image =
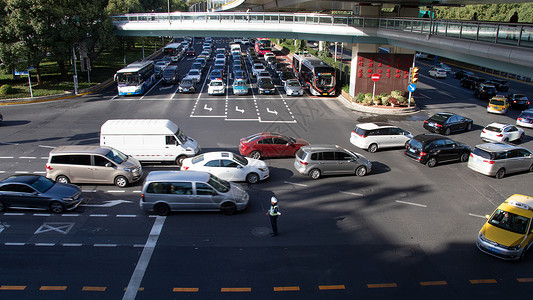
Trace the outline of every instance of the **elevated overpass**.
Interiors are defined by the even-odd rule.
[[[429,53],[481,66],[527,77],[533,77],[533,26],[528,24],[512,25],[505,23],[423,19],[415,18],[378,18],[306,13],[289,13],[206,12],[202,13],[166,13],[130,14],[114,16],[113,21],[118,35],[125,36],[202,36],[225,37],[258,37],[314,40],[349,43],[390,45]]]

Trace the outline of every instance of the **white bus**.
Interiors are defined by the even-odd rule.
[[[154,65],[153,61],[142,61],[140,62],[135,62],[118,71],[115,75],[115,80],[117,83],[118,91],[119,95],[140,95],[146,92],[156,81]]]

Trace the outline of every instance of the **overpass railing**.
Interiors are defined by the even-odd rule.
[[[352,16],[303,13],[263,13],[241,12],[204,12],[188,13],[178,12],[176,13],[164,13],[130,14],[112,16],[113,21],[116,25],[131,22],[141,22],[145,23],[162,22],[172,23],[177,22],[188,22],[205,23],[209,22],[228,23],[275,23],[335,26],[347,26],[357,28],[376,28],[423,34],[427,34],[446,37],[523,47],[533,48],[533,26],[528,24],[513,24],[509,23],[487,22],[414,18],[376,18]]]

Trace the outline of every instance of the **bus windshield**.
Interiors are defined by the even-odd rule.
[[[316,77],[316,82],[317,86],[327,87],[331,87],[334,86],[334,77],[331,75],[319,75],[317,76]]]
[[[117,76],[117,81],[118,85],[123,86],[134,86],[139,85],[140,81],[140,78],[138,73],[118,73]]]

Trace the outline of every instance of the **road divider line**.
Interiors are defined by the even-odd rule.
[[[12,159],[15,157],[11,156],[4,156],[0,157],[0,159]]]
[[[15,171],[16,174],[28,174],[31,172],[27,171]]]
[[[55,246],[55,243],[36,243],[33,245],[38,246],[46,246],[50,247],[51,246]]]
[[[23,156],[19,157],[19,159],[36,159],[36,157],[28,156]]]
[[[121,190],[109,190],[105,192],[112,193],[124,193],[127,191]]]
[[[518,282],[525,283],[529,283],[533,282],[533,278],[518,278],[516,279]]]
[[[300,287],[298,286],[289,286],[285,287],[274,287],[273,290],[277,292],[284,291],[300,291]]]
[[[340,193],[349,195],[360,196],[364,196],[364,194],[352,192],[340,191],[338,192]]]
[[[33,216],[37,216],[46,217],[51,216],[51,214],[41,213],[34,213]]]
[[[136,215],[116,215],[116,217],[131,217],[129,218],[133,217],[134,218],[138,216]]]
[[[253,290],[249,287],[240,287],[236,288],[221,288],[220,292],[250,292]]]
[[[199,290],[199,288],[173,288],[173,292],[198,292]]]
[[[136,266],[122,299],[125,300],[133,300],[135,299],[141,283],[153,253],[159,237],[161,233],[166,217],[162,216],[157,216],[148,238]]]
[[[397,286],[397,284],[395,283],[383,283],[379,284],[367,284],[367,287],[370,288],[396,288]]]
[[[427,206],[427,205],[415,203],[398,200],[395,200],[395,202],[402,204],[410,205],[420,207],[426,208]]]
[[[90,214],[89,217],[108,217],[108,214]]]
[[[81,215],[79,214],[63,214],[60,216],[65,217],[77,217]]]
[[[287,182],[289,181],[284,181],[284,183],[298,186],[306,187],[309,185],[297,183]]]
[[[24,243],[19,243],[7,242],[3,244],[6,246],[23,246],[26,244]]]
[[[498,283],[496,279],[476,279],[472,280],[469,280],[471,284],[491,284]]]
[[[469,213],[467,214],[470,216],[471,216],[485,219],[486,217],[485,216]]]
[[[97,247],[117,247],[117,244],[95,244],[92,246]]]
[[[21,216],[25,215],[25,213],[4,213],[4,216]]]
[[[62,245],[62,246],[67,247],[79,247],[83,245],[80,243],[65,243],[63,244]]]
[[[420,285],[423,286],[438,286],[447,285],[447,282],[445,281],[428,281],[424,282],[420,282]]]
[[[100,287],[88,286],[84,286],[83,288],[82,286],[82,291],[106,291],[107,287]]]
[[[63,291],[67,289],[67,286],[41,286],[39,290],[44,291]]]
[[[319,290],[346,290],[345,285],[320,285],[319,288]]]
[[[0,285],[0,290],[25,290],[26,288],[26,286],[14,286],[2,285],[1,287]]]

